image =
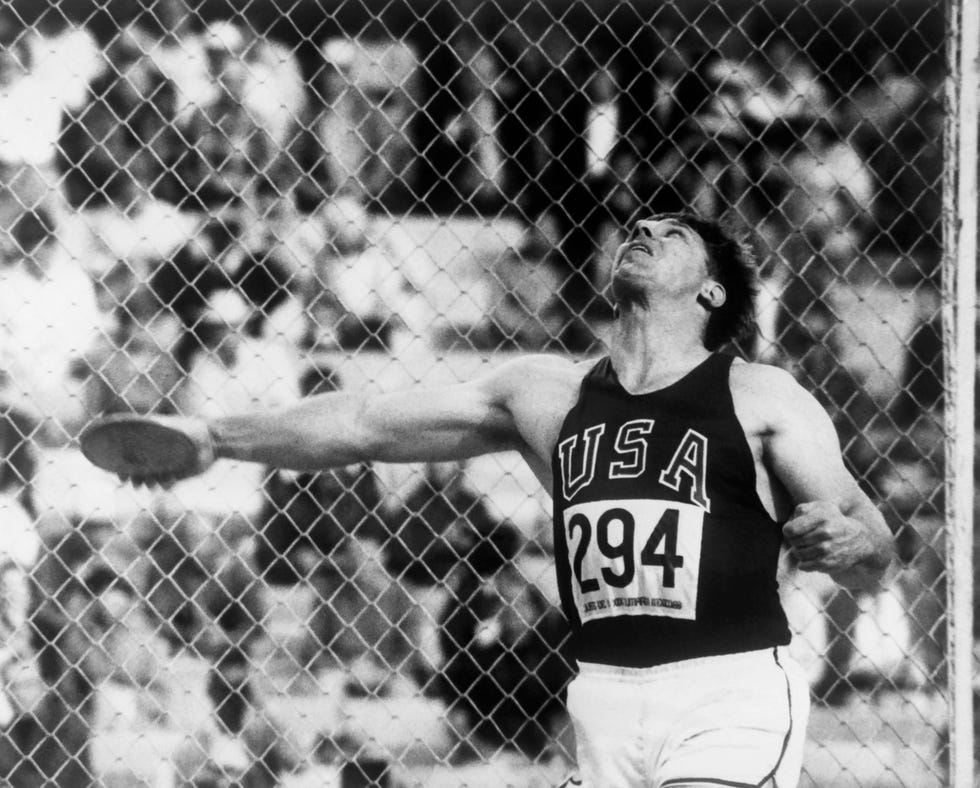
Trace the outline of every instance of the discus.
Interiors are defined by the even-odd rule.
[[[159,417],[122,414],[97,419],[85,428],[80,437],[80,445],[83,455],[96,466],[125,478],[137,477],[181,478],[199,472],[200,447],[193,437],[179,426],[179,420],[165,420]]]

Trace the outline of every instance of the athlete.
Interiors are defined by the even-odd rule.
[[[805,678],[785,651],[791,635],[777,595],[777,559],[784,545],[804,571],[823,571],[847,586],[871,587],[880,580],[892,557],[892,538],[881,515],[844,467],[838,439],[826,412],[785,371],[716,352],[752,329],[757,272],[748,251],[717,224],[685,213],[639,220],[617,252],[612,281],[617,314],[607,356],[596,363],[536,355],[508,361],[469,383],[373,395],[339,392],[313,397],[285,410],[209,420],[169,420],[197,441],[200,472],[218,457],[309,471],[373,460],[391,462],[458,460],[489,452],[517,449],[553,495],[556,569],[579,672],[568,690],[568,709],[575,726],[580,776],[567,784],[604,788],[706,788],[711,785],[793,787],[800,773],[809,696]],[[161,481],[151,467],[135,481]]]

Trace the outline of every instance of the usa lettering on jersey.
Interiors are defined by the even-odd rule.
[[[613,446],[614,457],[605,469],[598,469],[599,449],[606,432],[606,424],[596,424],[562,441],[557,449],[564,500],[569,501],[596,479],[597,472],[605,472],[607,479],[625,479],[636,478],[646,473],[650,441],[655,435],[655,419],[636,419],[624,423],[617,432]],[[686,483],[691,504],[710,514],[711,503],[707,493],[707,473],[708,438],[694,429],[688,429],[675,450],[669,463],[657,476],[659,483],[678,493]]]
[[[594,480],[600,439],[604,433],[606,424],[599,424],[588,428],[580,435],[574,435],[559,443],[558,453],[561,470],[562,485],[564,497],[569,500]]]

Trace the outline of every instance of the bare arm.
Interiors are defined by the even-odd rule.
[[[519,388],[533,387],[533,358],[529,357],[505,363],[471,382],[435,388],[418,387],[390,393],[368,394],[353,392],[339,392],[315,396],[280,411],[226,417],[214,420],[208,425],[215,456],[263,463],[285,468],[314,470],[372,460],[394,462],[459,460],[486,453],[521,448],[523,441],[514,414],[513,402]]]
[[[216,419],[208,424],[216,456],[262,463],[300,470],[314,470],[373,460],[392,462],[454,460],[507,448],[513,437],[513,426],[505,405],[478,384],[464,384],[438,389],[415,388],[393,393],[365,394],[342,392],[319,395],[278,411],[239,415]]]
[[[761,434],[765,463],[772,471],[796,507],[783,529],[786,541],[803,571],[824,571],[845,586],[865,586],[877,583],[892,560],[894,550],[892,536],[881,514],[844,466],[837,434],[829,417],[816,400],[783,371],[752,364],[745,377],[762,421]]]

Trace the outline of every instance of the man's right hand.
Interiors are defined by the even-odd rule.
[[[167,416],[118,415],[96,420],[83,430],[80,440],[82,451],[92,463],[135,484],[169,484],[175,481],[202,473],[215,461],[215,450],[208,426],[204,419]]]

